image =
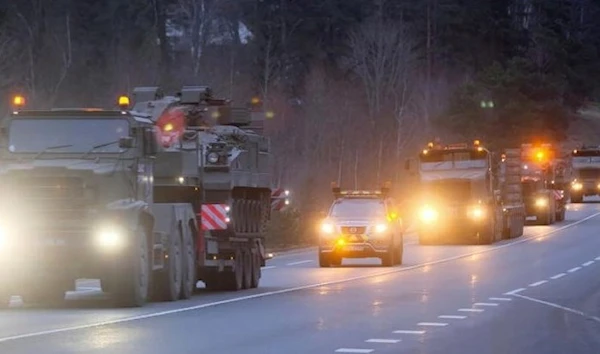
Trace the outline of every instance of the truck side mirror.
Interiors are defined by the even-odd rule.
[[[155,156],[158,152],[158,143],[156,139],[155,135],[152,129],[145,129],[144,132],[144,154],[150,156]]]
[[[128,149],[132,148],[133,146],[133,141],[134,141],[133,137],[127,136],[125,137],[123,137],[119,138],[119,143],[118,141],[119,148]]]

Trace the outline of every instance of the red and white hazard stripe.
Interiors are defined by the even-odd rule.
[[[555,200],[560,200],[564,198],[564,191],[562,190],[553,190],[553,192]]]
[[[287,196],[285,190],[281,188],[276,188],[278,189],[273,190],[271,197],[271,210],[276,211],[280,211],[286,207],[287,206],[286,202],[286,198]]]
[[[227,204],[204,204],[201,208],[201,212],[200,217],[203,230],[222,230],[227,229],[228,217],[228,208],[229,208]]]

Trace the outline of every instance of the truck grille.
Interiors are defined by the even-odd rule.
[[[25,177],[18,180],[18,184],[10,186],[11,190],[9,193],[15,197],[15,200],[22,202],[24,207],[39,218],[50,221],[79,219],[85,215],[85,192],[84,183],[81,178],[73,177]]]
[[[351,234],[349,235],[358,234],[364,234],[366,231],[366,227],[362,226],[363,227],[349,226],[345,226],[341,227],[342,234]]]

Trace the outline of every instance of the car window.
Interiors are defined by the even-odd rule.
[[[380,217],[382,218],[386,216],[386,209],[385,202],[379,199],[344,199],[335,202],[332,206],[330,212],[330,217],[357,218],[376,218]]]

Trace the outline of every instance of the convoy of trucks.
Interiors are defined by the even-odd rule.
[[[148,301],[174,301],[191,297],[199,280],[209,289],[233,291],[258,287],[266,258],[264,239],[272,210],[280,210],[290,204],[289,191],[272,187],[270,140],[260,133],[264,114],[257,99],[245,107],[234,107],[230,101],[215,98],[208,86],[186,86],[170,97],[156,87],[136,87],[131,98],[120,96],[117,109],[106,110],[93,108],[26,110],[24,96],[15,96],[13,111],[0,125],[0,234],[0,305],[7,305],[10,295],[21,295],[25,302],[54,303],[64,300],[65,291],[72,290],[75,278],[98,278],[117,306],[142,306]],[[600,195],[600,147],[582,146],[563,159],[551,144],[527,145],[492,152],[476,140],[472,143],[449,144],[429,143],[416,159],[407,160],[406,169],[417,174],[420,184],[417,230],[420,244],[443,243],[458,236],[482,245],[522,235],[527,216],[534,216],[542,225],[564,220],[567,200],[580,203],[586,195]],[[395,208],[384,187],[380,194],[358,191],[344,194],[335,186],[336,203],[361,202],[375,204],[371,219],[358,207],[352,215],[360,224],[340,224],[341,237],[330,224],[322,226],[324,244],[342,247],[348,256],[380,256],[386,266],[402,263],[401,218],[386,219]],[[320,251],[320,266],[338,265],[342,254]]]
[[[209,87],[189,86],[172,96],[165,96],[158,87],[140,87],[133,91],[133,106],[127,96],[119,97],[119,109],[107,110],[91,108],[39,110],[24,110],[25,97],[14,97],[14,111],[1,123],[0,184],[3,197],[0,203],[0,300],[4,306],[11,295],[20,295],[25,302],[52,303],[64,300],[65,291],[72,289],[76,278],[100,278],[103,291],[110,293],[117,306],[141,306],[148,301],[171,301],[190,298],[198,281],[203,281],[208,289],[237,290],[257,287],[261,278],[261,265],[265,265],[264,233],[270,217],[271,203],[270,142],[252,126],[265,115],[251,107],[233,107],[229,101],[214,98]]]

